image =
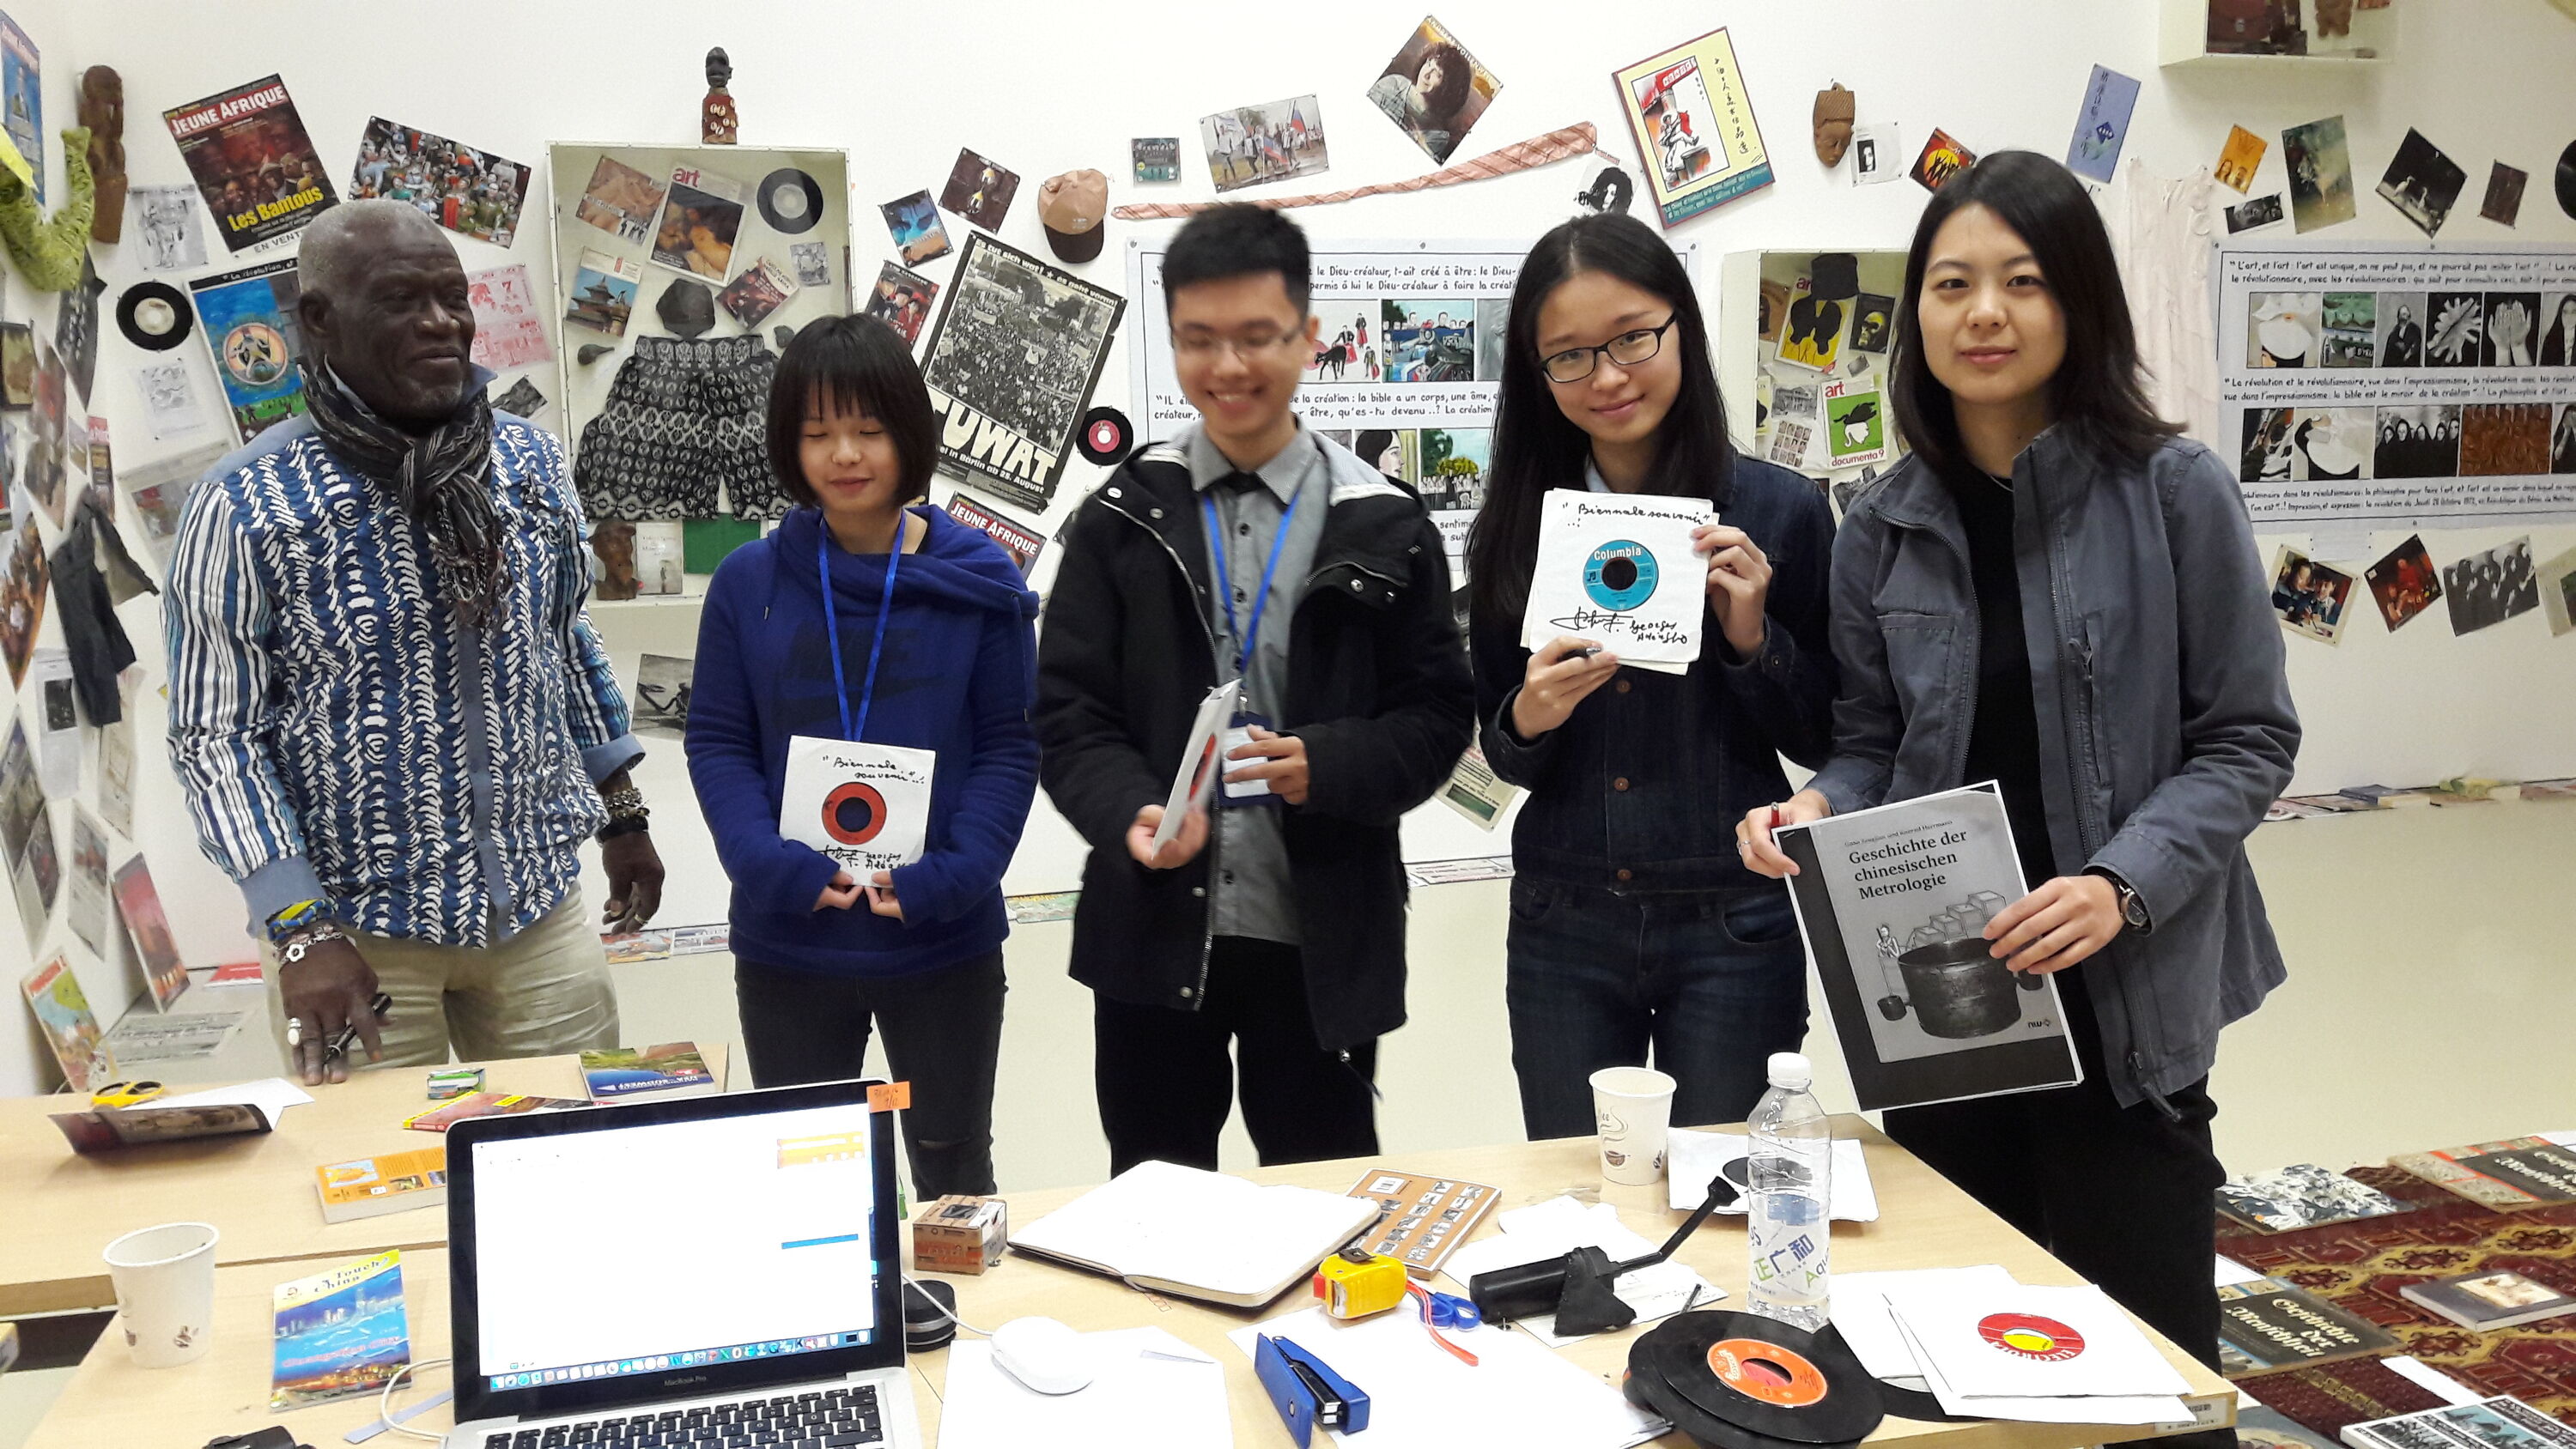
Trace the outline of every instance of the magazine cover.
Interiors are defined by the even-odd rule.
[[[274,75],[164,112],[165,121],[229,249],[234,252],[294,232],[338,200],[280,76]]]
[[[939,290],[938,284],[891,262],[882,263],[880,274],[863,308],[863,314],[884,320],[910,345],[917,342],[923,324],[927,319]]]
[[[1124,307],[1124,299],[981,233],[971,233],[926,347],[923,373],[935,408],[942,416],[941,466],[1017,506],[1043,512],[1060,479],[1082,411],[1099,377]]]
[[[800,285],[792,274],[773,259],[763,257],[746,268],[736,279],[717,294],[717,302],[746,329],[755,328],[799,290]]]
[[[69,1091],[85,1094],[114,1078],[115,1062],[103,1043],[103,1034],[78,981],[69,968],[67,958],[58,952],[48,963],[22,980],[22,992],[63,1073]]]
[[[643,244],[653,233],[653,222],[661,207],[667,187],[664,182],[609,155],[601,155],[575,210],[576,219],[631,243]]]
[[[289,257],[237,271],[191,281],[189,285],[238,439],[245,443],[269,426],[306,410],[298,363],[302,348],[295,312],[300,293],[296,262]]]
[[[917,266],[945,255],[952,249],[936,204],[928,191],[924,190],[882,205],[880,210],[905,266]]]
[[[282,1412],[362,1394],[376,1394],[410,1358],[399,1248],[324,1273],[279,1284],[272,1292],[274,1351],[270,1408]]]
[[[2052,977],[2016,974],[1992,956],[1982,930],[1993,917],[2028,893],[2000,796],[1990,782],[1778,830],[1775,838],[1800,871],[1790,878],[1791,895],[1862,1110],[1910,1106],[2066,1085],[2082,1080]]]
[[[986,533],[1008,553],[1026,578],[1046,541],[1038,532],[1008,518],[962,492],[951,496],[943,507],[956,520]]]
[[[363,132],[350,187],[350,199],[390,199],[410,202],[445,229],[505,248],[512,245],[532,175],[528,167],[427,132],[372,116]]]
[[[120,913],[157,1008],[165,1012],[187,989],[190,981],[144,856],[138,854],[116,871],[113,890]]]
[[[739,182],[692,166],[674,169],[649,258],[656,264],[721,283],[732,274],[734,247],[740,231],[748,188]]]
[[[586,1087],[594,1103],[641,1096],[689,1094],[713,1089],[716,1082],[702,1054],[693,1042],[673,1042],[639,1048],[617,1048],[582,1051],[579,1056]]]
[[[1667,227],[1767,186],[1774,179],[1749,96],[1744,87],[1727,31],[1723,28],[1613,73],[1621,105],[1634,130],[1657,214]]]
[[[1498,94],[1502,84],[1434,17],[1426,16],[1368,89],[1368,98],[1438,165],[1446,165],[1458,145]]]
[[[622,336],[630,321],[642,280],[641,266],[635,261],[586,247],[581,253],[567,303],[566,320],[601,330],[612,336]]]
[[[0,163],[29,187],[39,208],[46,200],[42,145],[43,135],[40,52],[30,37],[8,16],[0,13],[0,107],[5,109],[0,129]]]

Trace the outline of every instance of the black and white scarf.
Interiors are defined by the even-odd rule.
[[[315,427],[334,457],[380,486],[428,532],[444,595],[462,623],[479,628],[493,609],[501,581],[500,523],[487,485],[494,419],[483,388],[472,384],[455,414],[427,435],[413,436],[376,416],[343,388],[325,363],[303,362],[305,396]]]

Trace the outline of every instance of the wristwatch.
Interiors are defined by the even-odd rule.
[[[2090,871],[2113,885],[2120,914],[2126,927],[2143,934],[2150,929],[2150,918],[2142,900],[2134,888],[2116,873],[2097,867]]]

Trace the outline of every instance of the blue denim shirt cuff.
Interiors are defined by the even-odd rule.
[[[1766,615],[1764,622],[1764,636],[1759,650],[1750,656],[1738,656],[1721,632],[1712,634],[1710,641],[1722,670],[1737,675],[1757,672],[1769,678],[1785,683],[1790,678],[1792,661],[1789,637],[1785,631],[1772,627]]]
[[[267,934],[267,923],[279,912],[302,901],[315,899],[330,900],[330,894],[305,856],[283,856],[260,867],[239,882],[249,910],[248,933],[264,939]]]
[[[645,751],[633,733],[629,732],[604,743],[584,748],[582,754],[585,770],[593,786],[598,785],[644,758]]]

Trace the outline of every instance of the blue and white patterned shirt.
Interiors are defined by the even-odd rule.
[[[332,457],[306,417],[278,424],[212,469],[189,494],[166,588],[171,755],[206,855],[242,885],[255,931],[284,906],[316,896],[361,930],[449,945],[487,946],[535,923],[577,885],[580,846],[606,819],[595,785],[641,757],[611,665],[587,618],[586,532],[560,440],[519,418],[495,413],[490,478],[501,526],[506,593],[485,630],[462,627],[442,596],[427,533],[376,485]]]

